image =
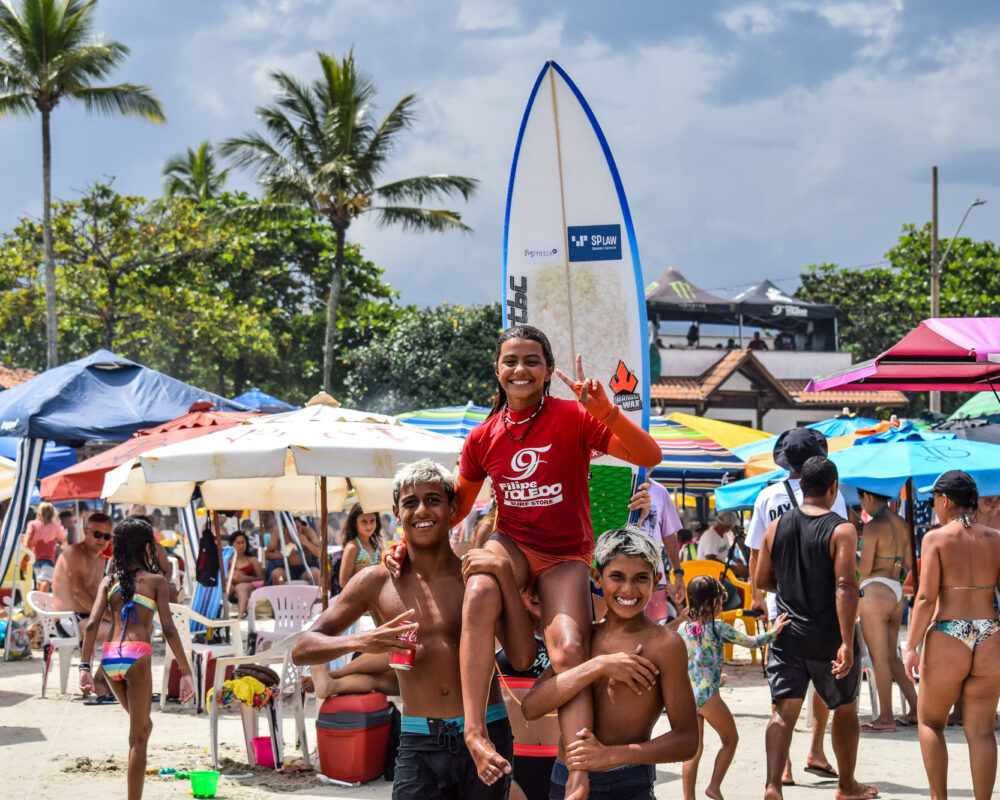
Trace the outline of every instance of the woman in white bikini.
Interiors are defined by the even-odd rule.
[[[918,723],[921,748],[932,800],[943,800],[947,795],[948,754],[944,734],[949,710],[960,697],[964,705],[963,729],[967,740],[975,800],[986,800],[992,796],[997,764],[997,747],[994,730],[994,719],[1000,697],[1000,631],[994,597],[1000,580],[1000,533],[974,521],[978,502],[977,486],[969,474],[954,469],[941,475],[933,485],[919,490],[932,493],[934,509],[943,526],[926,534],[922,543],[919,583],[904,659],[906,674],[915,681],[918,658],[916,648],[923,641],[919,662],[920,692],[918,706]]]
[[[858,568],[862,593],[859,608],[863,635],[871,656],[878,696],[879,716],[873,721],[862,725],[861,731],[872,732],[894,731],[897,725],[916,725],[917,695],[913,685],[907,678],[897,650],[903,609],[902,582],[912,563],[908,528],[904,520],[889,507],[889,498],[859,489],[858,494],[862,507],[871,518],[862,531],[862,546]],[[894,720],[891,701],[893,682],[899,683],[910,711],[904,716]]]

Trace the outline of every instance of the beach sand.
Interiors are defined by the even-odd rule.
[[[6,798],[112,798],[125,796],[128,718],[119,706],[83,706],[81,695],[59,695],[58,666],[54,659],[46,700],[40,697],[41,659],[37,652],[32,660],[0,664],[0,749],[5,761],[4,794]],[[736,719],[740,735],[739,749],[722,788],[727,800],[762,797],[764,781],[764,729],[770,713],[769,696],[760,666],[745,661],[727,666],[728,684],[721,690]],[[857,767],[858,780],[878,784],[884,798],[925,798],[928,793],[915,727],[882,734],[862,734]],[[173,706],[162,714],[157,707],[151,714],[154,726],[148,752],[148,768],[209,769],[209,717]],[[250,778],[240,780],[221,778],[217,797],[256,800],[282,794],[311,798],[390,798],[392,785],[381,780],[354,789],[322,785],[313,773],[286,775],[256,768]],[[804,719],[800,719],[791,748],[796,785],[785,788],[786,799],[831,798],[837,785],[802,771],[810,733]],[[249,772],[238,713],[229,713],[220,720],[220,756],[223,775]],[[950,759],[950,788],[956,797],[972,797],[967,751],[960,727],[947,730]],[[190,796],[189,781],[150,775],[145,784],[144,798],[180,800]],[[680,798],[680,764],[658,766],[656,792],[657,798]],[[717,739],[709,728],[697,791],[702,797],[717,747]],[[290,711],[286,710],[284,729],[286,760],[299,758]],[[312,698],[307,710],[307,728],[310,747],[315,749],[315,702]],[[868,688],[863,683],[861,701],[863,719],[868,719]],[[159,687],[161,657],[154,660],[154,687]],[[657,733],[668,728],[665,715],[657,726]],[[74,688],[78,671],[73,667],[69,688]],[[827,732],[826,751],[832,761],[833,755]],[[266,721],[261,718],[261,734],[266,733]]]

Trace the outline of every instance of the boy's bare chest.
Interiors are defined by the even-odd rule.
[[[443,644],[453,639],[457,644],[460,634],[464,584],[460,576],[450,577],[429,584],[410,575],[394,580],[388,580],[380,593],[378,606],[384,622],[412,609],[414,613],[410,619],[419,624],[418,641],[427,642],[433,638]]]

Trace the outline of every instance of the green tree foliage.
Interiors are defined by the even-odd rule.
[[[325,319],[324,289],[331,273],[336,243],[329,227],[305,211],[249,228],[233,216],[220,219],[219,212],[256,202],[244,195],[225,195],[196,207],[191,201],[147,204],[142,197],[121,196],[107,185],[94,185],[80,200],[56,205],[53,219],[55,259],[60,300],[60,337],[75,359],[101,346],[200,386],[231,396],[254,385],[292,402],[301,402],[319,387],[320,364],[306,357],[322,339]],[[24,220],[0,245],[0,328],[11,333],[0,341],[0,360],[38,369],[46,362],[40,331],[44,322],[44,298],[37,273],[44,251],[40,227],[36,221]],[[346,245],[345,289],[339,338],[346,346],[361,347],[395,318],[391,289],[381,282],[382,271],[362,257],[358,246]]]
[[[374,117],[375,83],[355,65],[353,51],[339,61],[331,54],[317,53],[322,76],[306,85],[284,71],[270,74],[276,86],[276,104],[256,109],[267,135],[254,132],[223,142],[220,152],[233,157],[233,165],[253,171],[267,198],[259,207],[260,214],[273,217],[290,208],[304,208],[330,223],[338,243],[345,243],[348,228],[359,215],[373,211],[379,225],[400,225],[403,230],[426,231],[469,230],[456,211],[424,208],[422,203],[460,196],[466,200],[473,194],[478,181],[467,177],[438,174],[406,178],[378,185],[401,134],[413,126],[416,97],[411,94],[401,99],[380,122]],[[337,249],[327,291],[327,317],[323,349],[323,386],[332,389],[340,297],[344,279],[345,253]]]
[[[803,271],[797,297],[814,302],[830,303],[836,306],[841,349],[851,352],[858,361],[873,358],[891,346],[930,315],[930,224],[920,228],[908,223],[903,228],[899,241],[886,255],[889,265],[866,269],[842,268],[834,264],[809,265]],[[940,268],[940,312],[943,317],[1000,316],[1000,252],[992,241],[977,242],[960,237],[955,242],[947,261]],[[968,397],[962,393],[942,393],[943,407],[953,409]],[[923,400],[915,395],[911,402],[911,414],[923,408]],[[938,247],[942,255],[948,248],[949,240],[941,240]]]
[[[123,43],[96,39],[92,34],[96,0],[21,0],[20,8],[16,10],[9,0],[0,3],[0,41],[5,55],[0,60],[0,116],[30,116],[36,109],[41,115],[43,182],[43,211],[42,230],[44,249],[47,355],[48,367],[58,364],[55,259],[51,218],[51,113],[62,100],[82,102],[87,110],[111,115],[134,116],[161,123],[165,119],[161,105],[148,87],[128,83],[108,86],[95,85],[107,77],[128,56],[129,50]]]
[[[388,332],[367,345],[348,352],[344,358],[346,395],[345,404],[355,408],[392,414],[427,408],[464,404],[471,400],[476,404],[489,406],[495,393],[493,353],[502,326],[499,302],[483,306],[467,306],[446,304],[433,309],[419,310],[409,306]]]
[[[185,198],[200,202],[215,198],[222,192],[228,173],[227,169],[219,170],[214,149],[210,142],[204,141],[199,146],[197,150],[187,149],[185,153],[175,155],[168,160],[163,169],[165,195],[169,198]]]

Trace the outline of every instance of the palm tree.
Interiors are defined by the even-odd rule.
[[[331,54],[318,53],[322,76],[307,86],[283,71],[270,74],[277,88],[275,105],[255,109],[268,134],[251,133],[225,141],[219,150],[232,158],[234,165],[252,170],[268,197],[256,210],[262,216],[281,214],[282,208],[305,206],[329,222],[336,234],[335,264],[329,284],[323,367],[323,388],[330,391],[338,304],[343,278],[345,234],[355,217],[373,212],[379,225],[399,225],[405,231],[471,230],[456,211],[423,208],[422,202],[460,195],[467,200],[474,192],[479,181],[467,177],[440,174],[414,177],[376,185],[400,134],[413,125],[416,95],[405,95],[380,122],[375,119],[372,103],[377,91],[372,79],[356,67],[352,50],[340,61]]]
[[[55,270],[51,220],[51,153],[50,114],[62,99],[81,101],[89,111],[140,117],[159,123],[165,119],[161,106],[148,87],[127,83],[110,86],[94,86],[125,60],[130,50],[120,42],[99,40],[91,36],[96,0],[21,0],[20,9],[15,9],[11,0],[1,0],[0,5],[0,37],[5,57],[0,59],[0,116],[30,116],[36,109],[41,115],[43,187],[43,235],[45,254],[47,345],[47,363],[50,368],[58,363]]]
[[[218,171],[214,150],[211,142],[203,141],[195,152],[189,147],[184,154],[177,154],[168,160],[162,172],[165,178],[165,193],[168,198],[182,197],[201,202],[212,198],[218,195],[226,181],[228,170]]]

